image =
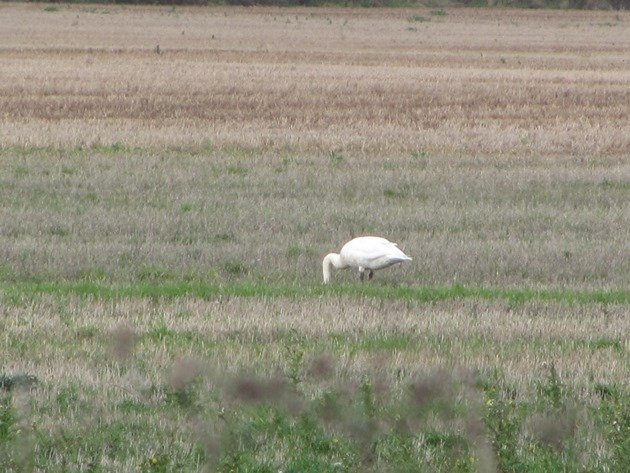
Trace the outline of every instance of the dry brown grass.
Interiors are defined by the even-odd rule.
[[[205,144],[305,150],[339,149],[370,152],[453,151],[472,153],[530,153],[627,154],[630,147],[628,109],[630,98],[629,38],[626,33],[630,17],[627,12],[561,12],[453,9],[445,16],[432,16],[425,10],[384,10],[229,8],[178,8],[62,6],[56,11],[45,11],[42,5],[0,5],[0,145],[67,146],[120,143],[147,147],[196,146]],[[431,21],[411,21],[419,14]]]

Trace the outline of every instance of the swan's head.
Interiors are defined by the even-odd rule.
[[[333,253],[329,253],[324,259],[322,264],[323,274],[323,280],[324,284],[330,283],[332,267],[338,268],[342,268],[344,267],[342,263],[340,255]]]

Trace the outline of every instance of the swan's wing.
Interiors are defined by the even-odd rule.
[[[341,254],[344,259],[349,265],[357,267],[362,267],[370,269],[379,269],[387,267],[400,262],[412,260],[406,255],[393,243],[383,238],[377,237],[359,237],[347,243],[341,250]]]
[[[412,258],[408,256],[401,251],[397,247],[393,247],[398,251],[388,253],[374,259],[365,267],[369,267],[371,269],[381,269],[399,263],[412,260]]]

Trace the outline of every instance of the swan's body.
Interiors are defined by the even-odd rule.
[[[365,271],[368,271],[368,279],[371,279],[375,270],[386,268],[395,264],[413,260],[400,250],[397,245],[383,238],[370,236],[356,238],[350,241],[343,246],[339,254],[331,253],[326,256],[323,261],[323,274],[324,284],[330,281],[332,267],[339,269],[344,269],[350,267],[358,269],[361,281],[363,280]]]

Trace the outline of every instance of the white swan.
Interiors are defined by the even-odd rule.
[[[333,266],[337,269],[344,269],[348,267],[358,268],[361,282],[363,281],[365,271],[368,270],[368,279],[371,279],[375,270],[382,269],[398,263],[413,260],[399,249],[396,244],[389,241],[383,238],[371,236],[365,236],[356,238],[350,241],[343,246],[339,254],[331,253],[326,256],[323,261],[323,275],[324,283],[329,283],[331,275],[331,270]]]

